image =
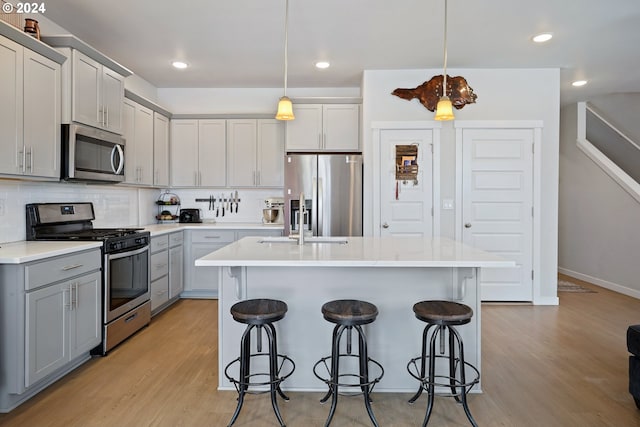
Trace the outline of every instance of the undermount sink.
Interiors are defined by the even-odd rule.
[[[312,236],[306,237],[305,235],[304,242],[306,244],[318,243],[325,244],[323,243],[340,244],[347,244],[349,240],[345,237],[323,236]],[[259,243],[283,243],[298,244],[297,238],[291,238],[286,236],[284,237],[266,237],[257,242]]]

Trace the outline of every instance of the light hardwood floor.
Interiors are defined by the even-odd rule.
[[[640,301],[587,284],[598,293],[560,293],[560,306],[498,305],[483,305],[483,394],[470,394],[470,408],[480,426],[640,426],[640,414],[628,392],[628,366],[625,336],[627,325],[640,323]],[[137,426],[226,426],[235,407],[235,392],[217,392],[217,302],[210,300],[183,300],[155,318],[151,325],[111,352],[106,358],[95,358],[9,414],[0,414],[0,425],[8,427]],[[381,426],[421,426],[426,403],[424,396],[414,405],[406,404],[407,395],[375,393],[373,407]],[[289,427],[322,426],[329,408],[317,402],[321,395],[316,393],[291,393],[291,401],[281,403],[282,414]],[[235,426],[277,426],[267,394],[248,398]],[[370,426],[369,421],[360,398],[340,398],[333,426]],[[460,406],[450,398],[437,398],[430,426],[469,426]]]

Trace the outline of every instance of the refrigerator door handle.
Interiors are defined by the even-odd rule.
[[[314,183],[314,200],[316,200],[316,209],[313,211],[316,212],[317,224],[317,230],[318,228],[317,236],[324,236],[323,227],[323,216],[324,202],[323,197],[324,191],[323,186],[323,182],[322,178],[317,178],[317,183]]]

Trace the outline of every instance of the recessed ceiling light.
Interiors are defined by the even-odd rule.
[[[173,67],[174,67],[178,69],[184,69],[188,67],[188,64],[184,62],[180,61],[175,61],[172,63]]]
[[[532,40],[537,43],[541,43],[546,42],[552,39],[553,35],[550,33],[542,33],[533,37]]]
[[[315,66],[320,69],[324,69],[329,68],[330,64],[329,62],[324,61],[320,61],[316,63]]]
[[[585,85],[587,84],[587,80],[577,80],[572,83],[572,85],[576,87],[580,87]]]

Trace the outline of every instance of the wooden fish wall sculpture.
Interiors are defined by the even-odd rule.
[[[404,88],[398,88],[393,91],[392,94],[406,100],[411,100],[416,98],[430,111],[435,111],[439,100],[442,94],[443,75],[437,75],[417,87],[412,89]],[[452,102],[452,105],[457,109],[461,109],[466,105],[476,102],[477,96],[469,85],[464,77],[460,76],[451,77],[447,74],[447,93]]]

